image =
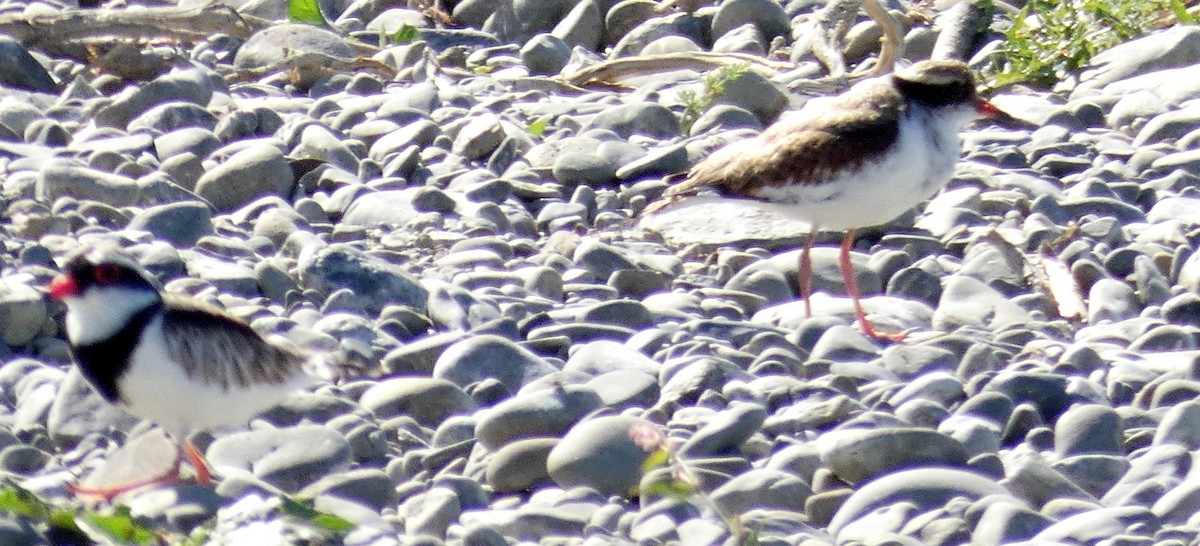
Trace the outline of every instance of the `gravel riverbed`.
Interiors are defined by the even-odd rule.
[[[134,63],[73,61],[0,39],[0,473],[55,506],[74,502],[66,485],[95,471],[94,479],[136,475],[172,456],[163,434],[101,401],[73,367],[60,327],[64,309],[44,294],[63,257],[81,245],[114,241],[139,259],[172,291],[214,302],[265,331],[353,364],[353,377],[300,392],[243,428],[194,436],[220,477],[214,490],[185,482],[123,495],[116,501],[172,543],[190,535],[215,543],[711,545],[756,544],[1036,544],[1185,545],[1200,541],[1200,367],[1200,27],[1174,27],[1104,51],[1082,75],[1051,92],[1010,88],[991,98],[1032,128],[971,127],[954,180],[932,200],[884,227],[862,230],[853,256],[872,319],[886,330],[912,330],[904,343],[875,342],[857,331],[837,267],[836,233],[823,234],[814,255],[816,296],[812,318],[794,293],[800,231],[769,223],[724,241],[647,232],[635,220],[677,174],[722,144],[754,133],[806,99],[787,84],[824,73],[794,36],[819,5],[807,1],[731,0],[687,13],[644,0],[466,0],[448,11],[460,28],[435,28],[426,10],[330,0],[321,6],[340,33],[386,41],[407,23],[418,35],[363,58],[342,36],[310,26],[277,24],[245,40],[221,33],[187,46],[142,43],[140,59],[160,59],[160,73],[133,73]],[[703,70],[681,62],[622,77],[623,86],[569,83],[558,77],[610,58],[701,51],[767,57],[771,63],[736,72],[713,107],[686,117],[681,92],[704,93]],[[0,512],[0,545],[53,542],[44,520]],[[330,532],[283,509],[285,493],[354,524],[350,531]],[[910,17],[904,58],[928,56],[937,30]],[[357,63],[325,71],[275,65],[305,51]],[[878,29],[864,20],[849,31],[847,58],[869,57]],[[14,0],[0,4],[0,14],[50,12],[71,7]],[[238,10],[270,20],[286,17],[280,2],[247,2]],[[998,35],[986,33],[972,65],[987,65]],[[642,466],[659,445],[671,454],[665,467]],[[690,484],[694,491],[670,494],[654,483]]]

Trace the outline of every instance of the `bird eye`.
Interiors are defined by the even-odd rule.
[[[120,267],[114,264],[99,264],[93,268],[93,276],[100,284],[111,284],[117,281],[121,275]]]

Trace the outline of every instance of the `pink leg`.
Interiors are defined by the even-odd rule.
[[[94,497],[105,502],[110,502],[118,495],[146,486],[172,483],[178,480],[179,473],[182,460],[182,452],[177,455],[171,468],[166,472],[158,476],[117,485],[98,487],[86,487],[68,483],[67,487],[70,492],[81,497]]]
[[[902,332],[891,334],[881,334],[876,332],[866,317],[865,311],[860,300],[860,296],[853,270],[853,266],[850,257],[850,252],[855,236],[855,229],[849,229],[843,238],[839,260],[839,264],[842,271],[846,287],[854,306],[856,318],[865,334],[873,338],[894,341],[902,341],[906,336],[908,332]]]
[[[811,251],[814,240],[817,234],[818,228],[814,225],[806,240],[799,259],[797,281],[799,293],[805,304],[806,317],[812,317],[811,299],[812,291],[812,274]]]
[[[196,480],[199,485],[209,485],[212,483],[211,476],[211,471],[203,456],[195,446],[190,441],[184,440],[181,447],[183,452],[187,457],[196,470]]]

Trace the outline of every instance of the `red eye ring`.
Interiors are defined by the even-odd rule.
[[[119,266],[115,264],[98,264],[93,269],[93,275],[97,282],[104,284],[112,284],[121,278],[121,270]]]

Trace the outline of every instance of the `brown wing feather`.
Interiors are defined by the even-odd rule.
[[[307,357],[302,354],[273,344],[265,340],[247,324],[217,308],[204,305],[194,300],[168,296],[169,304],[164,312],[163,323],[168,351],[171,357],[182,365],[187,376],[228,390],[232,387],[245,387],[256,384],[281,384],[293,378],[298,373],[303,373],[302,366]]]
[[[734,143],[715,152],[692,168],[685,181],[670,188],[665,197],[672,200],[710,190],[726,195],[753,196],[757,187],[790,184],[820,184],[840,169],[857,169],[866,161],[883,152],[896,137],[903,108],[903,99],[892,87],[881,81],[816,105],[823,110],[784,118],[750,141]]]

